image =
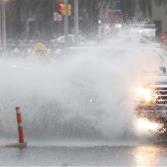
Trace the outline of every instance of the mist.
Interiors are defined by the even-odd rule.
[[[101,42],[92,46],[71,47],[65,51],[60,51],[59,56],[47,57],[43,58],[32,55],[27,56],[21,54],[16,57],[4,56],[0,58],[0,74],[1,78],[0,87],[0,134],[1,138],[17,138],[17,130],[15,118],[15,106],[20,104],[23,117],[26,140],[31,141],[37,140],[40,141],[57,141],[68,140],[91,141],[97,141],[111,140],[109,141],[125,140],[125,137],[134,136],[134,121],[135,113],[133,105],[133,90],[141,72],[146,69],[156,70],[161,63],[160,56],[162,52],[161,49],[155,47],[153,43],[148,43],[142,46],[136,36],[135,40],[125,40],[125,35],[121,35],[117,39],[113,38]]]

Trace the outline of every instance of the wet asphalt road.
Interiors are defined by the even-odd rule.
[[[0,166],[9,166],[13,165],[18,166],[58,166],[124,166],[149,167],[154,167],[167,166],[167,145],[163,144],[158,145],[149,145],[127,146],[103,146],[75,147],[77,146],[69,147],[55,147],[57,146],[51,147],[52,146],[46,147],[37,147],[31,146],[25,149],[20,150],[16,148],[0,148]]]

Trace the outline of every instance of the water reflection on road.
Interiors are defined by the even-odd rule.
[[[83,146],[56,146],[52,147],[52,146],[47,147],[47,146],[43,147],[39,146],[31,146],[26,149],[21,150],[14,148],[0,148],[0,165],[10,165],[23,166],[21,165],[27,166],[31,165],[46,166],[65,166],[63,165],[70,166],[119,166],[152,167],[167,166],[167,145],[139,145],[129,146],[126,145],[122,146]]]
[[[139,146],[135,148],[133,152],[134,156],[134,159],[136,163],[136,167],[146,167],[159,166],[160,162],[159,162],[161,158],[162,155],[161,155],[163,151],[163,147],[149,146]]]

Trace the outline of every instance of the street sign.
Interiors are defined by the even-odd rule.
[[[56,21],[62,21],[63,20],[62,15],[57,12],[54,12],[53,15],[53,20]]]

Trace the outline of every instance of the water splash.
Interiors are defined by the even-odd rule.
[[[107,139],[112,140],[116,140],[120,139],[124,136],[132,133],[133,129],[132,125],[134,114],[130,93],[139,74],[144,68],[155,69],[161,62],[159,55],[161,54],[161,49],[156,48],[153,44],[149,43],[144,46],[140,44],[138,40],[131,42],[125,39],[125,35],[119,35],[115,41],[115,38],[99,43],[94,46],[81,47],[73,48],[69,48],[66,52],[62,51],[60,56],[55,55],[55,58],[38,58],[31,56],[27,57],[23,55],[11,58],[10,56],[0,58],[0,74],[1,78],[0,85],[0,137],[16,137],[16,132],[15,113],[14,109],[15,105],[20,104],[22,108],[26,136],[28,140],[53,140],[57,141],[64,140],[102,140]]]

